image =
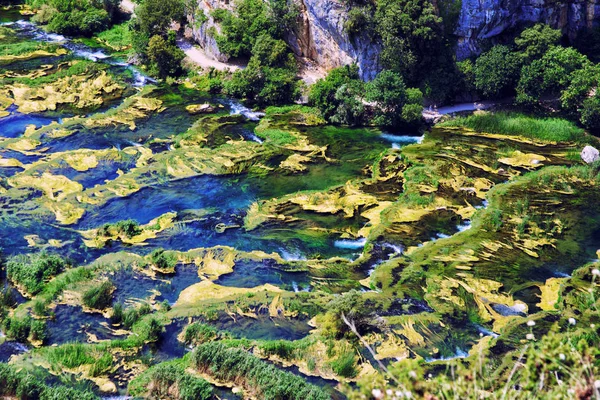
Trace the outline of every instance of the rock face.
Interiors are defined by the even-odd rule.
[[[581,154],[581,157],[583,161],[589,164],[593,163],[599,160],[600,160],[600,151],[595,148],[591,146],[586,146],[583,150]]]
[[[471,55],[480,53],[481,42],[512,30],[540,22],[545,23],[556,29],[560,29],[572,40],[582,28],[592,27],[600,16],[600,4],[595,0],[571,0],[567,1],[545,0],[462,0],[462,6],[458,26],[455,32],[458,37],[457,55],[459,59],[463,59]]]
[[[297,30],[287,38],[288,43],[298,56],[308,58],[327,70],[337,67],[354,63],[358,65],[361,77],[365,80],[372,80],[380,70],[379,57],[381,46],[366,34],[358,35],[351,37],[346,33],[344,25],[348,18],[348,7],[338,0],[323,1],[319,0],[298,0],[300,11]]]
[[[540,22],[546,23],[561,30],[572,39],[581,29],[591,27],[600,21],[600,0],[570,0],[566,1],[548,0],[438,0],[436,1],[462,1],[458,24],[455,31],[458,41],[456,53],[459,60],[481,52],[481,45],[483,41],[516,32],[520,28]],[[372,40],[366,33],[351,37],[345,31],[344,25],[348,18],[348,6],[341,0],[295,0],[300,10],[297,29],[285,39],[298,56],[310,60],[320,67],[327,70],[344,65],[355,63],[359,66],[361,77],[366,80],[372,80],[381,69],[379,59],[381,45],[376,40]],[[229,58],[220,52],[216,43],[209,33],[212,28],[219,30],[219,26],[210,15],[211,10],[218,8],[234,9],[234,0],[198,0],[198,10],[195,16],[189,16],[190,26],[186,33],[204,48],[205,52],[219,61],[226,62]],[[202,24],[198,14],[203,11],[208,20]]]
[[[216,41],[209,33],[210,30],[215,29],[220,33],[220,26],[214,20],[210,14],[212,10],[221,8],[225,9],[232,10],[234,2],[229,0],[198,0],[198,6],[194,15],[188,15],[189,24],[186,28],[185,36],[192,39],[202,47],[205,53],[210,57],[222,62],[226,62],[230,59],[227,55],[220,52]],[[202,16],[203,12],[204,18]]]

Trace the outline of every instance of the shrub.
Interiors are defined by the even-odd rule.
[[[173,270],[177,263],[177,257],[173,253],[167,252],[163,249],[160,248],[153,251],[150,256],[151,260],[155,267],[163,271],[169,271]]]
[[[310,88],[309,97],[309,103],[320,110],[323,117],[329,121],[335,114],[340,104],[340,100],[336,100],[336,94],[341,86],[359,81],[358,68],[355,64],[334,69],[330,71],[326,78],[320,79]]]
[[[36,294],[42,290],[47,280],[66,269],[66,262],[59,256],[43,252],[41,253],[15,256],[8,261],[6,269],[8,278],[14,283],[22,287],[31,294]]]
[[[112,304],[112,294],[115,288],[111,281],[104,281],[99,285],[91,288],[86,291],[83,295],[83,304],[87,307],[94,309],[102,310],[108,307]]]
[[[167,39],[165,40],[161,35],[155,35],[150,38],[147,49],[147,53],[148,57],[152,63],[152,69],[155,74],[162,79],[169,77],[182,75],[183,70],[181,64],[182,61],[185,57],[185,53],[180,49],[176,45],[174,32],[170,31]]]
[[[507,95],[512,93],[519,78],[519,72],[521,68],[521,61],[519,57],[511,51],[509,47],[502,45],[498,45],[482,55],[476,60],[474,74],[476,87],[484,96],[497,97]]]

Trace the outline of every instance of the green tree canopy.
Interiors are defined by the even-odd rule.
[[[487,52],[483,54],[476,60],[474,72],[475,82],[476,89],[486,96],[496,97],[508,94],[512,91],[519,77],[519,72],[521,67],[521,63],[519,58],[516,54],[512,53],[509,47],[502,45],[497,45]]]
[[[560,30],[553,29],[549,26],[545,24],[536,24],[536,25],[523,31],[515,40],[515,44],[524,62],[530,62],[541,57],[552,47],[558,44],[562,35]]]

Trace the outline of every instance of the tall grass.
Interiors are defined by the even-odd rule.
[[[527,138],[540,140],[546,142],[582,142],[586,139],[584,130],[578,127],[572,122],[558,118],[539,118],[518,113],[500,112],[495,113],[490,113],[474,114],[469,116],[456,118],[439,124],[442,127],[464,127],[472,129],[479,132],[518,136],[522,136]]]

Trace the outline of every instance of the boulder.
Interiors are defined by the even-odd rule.
[[[595,148],[591,146],[586,146],[581,153],[581,157],[583,161],[589,164],[593,163],[599,160],[600,160],[600,151]]]
[[[196,104],[187,106],[186,109],[191,115],[201,114],[212,113],[216,110],[215,109],[211,104],[206,103],[204,104]]]

